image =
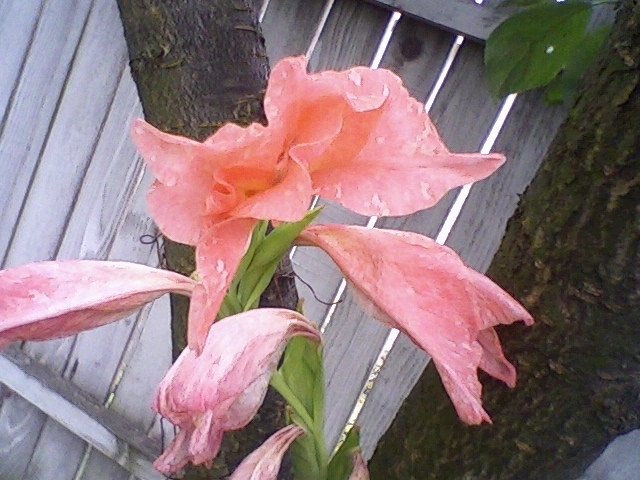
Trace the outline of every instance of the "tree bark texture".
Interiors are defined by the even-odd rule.
[[[262,101],[269,69],[264,43],[257,19],[257,6],[250,0],[118,0],[129,51],[131,71],[139,92],[146,120],[162,130],[202,140],[226,122],[246,124],[265,121]],[[185,478],[223,478],[230,474],[238,463],[270,434],[284,425],[284,402],[271,390],[256,418],[245,431],[226,434],[222,449],[211,470],[189,467]],[[296,308],[297,296],[290,266],[282,264],[277,281],[272,282],[263,299],[271,305]],[[189,301],[180,296],[171,296],[173,354],[176,358],[186,345],[186,323]],[[190,276],[195,269],[193,248],[165,239],[164,248],[168,268]]]
[[[498,329],[507,355],[518,368],[518,385],[512,390],[484,375],[484,403],[495,424],[476,427],[465,426],[457,419],[433,366],[429,366],[401,409],[388,433],[383,437],[370,463],[372,479],[569,479],[578,477],[611,439],[640,426],[640,223],[640,2],[626,0],[618,17],[611,36],[600,58],[584,80],[582,91],[549,151],[538,174],[525,193],[488,274],[523,302],[538,322],[530,329],[520,324]]]

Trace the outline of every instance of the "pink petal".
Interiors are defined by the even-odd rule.
[[[305,214],[309,207],[310,200],[313,195],[311,181],[308,171],[297,162],[292,161],[277,184],[271,188],[258,193],[242,203],[232,212],[232,216],[265,219],[288,222],[299,221]]]
[[[207,227],[233,217],[250,217],[260,219],[299,220],[302,216],[311,196],[311,188],[308,173],[282,156],[284,139],[282,131],[255,123],[245,128],[230,124],[225,125],[204,142],[162,132],[142,120],[137,120],[132,129],[132,136],[143,158],[157,179],[148,195],[150,213],[164,234],[178,242],[195,245],[206,232]]]
[[[196,283],[187,277],[171,272],[133,263],[83,260],[71,261],[48,261],[29,264],[0,271],[0,349],[17,340],[43,340],[72,335],[125,317],[138,308],[166,293],[173,292],[190,295]]]
[[[296,128],[287,135],[290,156],[309,168],[315,190],[322,196],[336,200],[351,210],[364,215],[404,215],[435,205],[450,189],[487,177],[505,161],[501,154],[454,154],[449,152],[421,103],[409,95],[400,78],[388,70],[357,67],[341,72],[328,71],[307,75],[304,57],[282,59],[273,69],[265,99],[265,110],[271,127]]]
[[[189,461],[196,463],[206,463],[216,456],[223,431],[242,428],[253,418],[263,400],[270,378],[289,339],[294,336],[301,335],[320,341],[320,335],[315,326],[295,311],[280,309],[256,309],[220,320],[212,325],[203,348],[200,354],[188,347],[176,361],[158,387],[152,408],[183,430],[156,466],[165,474],[179,469]]]
[[[202,349],[210,327],[215,320],[218,311],[226,293],[234,277],[241,259],[247,249],[256,220],[240,218],[227,220],[214,225],[208,229],[199,242],[196,249],[196,256],[197,272],[201,281],[194,290],[191,301],[189,316],[188,343],[190,347],[198,352]]]
[[[367,468],[366,463],[359,450],[355,450],[352,455],[353,459],[353,469],[351,474],[348,480],[369,480],[369,473]]]
[[[257,449],[244,459],[228,480],[276,480],[280,467],[283,455],[295,439],[305,433],[303,429],[294,423],[278,431],[271,436]]]
[[[317,225],[306,228],[300,237],[301,243],[319,246],[330,255],[356,290],[356,295],[365,310],[377,319],[404,332],[420,347],[431,355],[457,411],[462,420],[468,423],[478,423],[490,420],[481,403],[481,385],[478,380],[476,371],[479,366],[511,386],[515,385],[515,370],[503,355],[493,327],[499,324],[509,324],[520,319],[529,325],[534,321],[523,307],[487,277],[465,266],[456,253],[428,238],[414,233],[336,225]]]

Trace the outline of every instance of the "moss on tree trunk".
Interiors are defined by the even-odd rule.
[[[495,424],[476,427],[465,426],[457,419],[433,366],[429,366],[401,409],[389,432],[384,436],[369,465],[374,479],[569,479],[577,477],[613,437],[640,426],[640,231],[640,2],[626,1],[605,51],[584,82],[582,92],[553,143],[538,174],[525,193],[488,274],[522,301],[538,321],[531,329],[518,325],[498,329],[507,355],[518,366],[518,385],[513,391],[483,375],[485,388],[483,401]]]
[[[264,120],[262,101],[269,68],[263,39],[257,20],[257,6],[250,0],[118,0],[129,51],[131,72],[136,83],[147,121],[163,130],[202,140],[226,122],[245,124]],[[271,390],[256,418],[244,431],[226,434],[222,448],[211,469],[188,468],[185,478],[216,479],[227,477],[242,459],[269,435],[284,425],[284,402]],[[291,308],[296,308],[297,296],[288,263],[280,266],[278,279],[272,283],[263,298],[263,303]],[[184,297],[172,296],[172,333],[174,359],[186,346],[186,321],[189,303]],[[166,262],[170,269],[188,275],[195,270],[193,248],[164,239]]]

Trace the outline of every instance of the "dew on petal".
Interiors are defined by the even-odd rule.
[[[385,216],[389,215],[390,212],[387,203],[380,199],[379,195],[378,194],[374,194],[371,200],[371,204],[379,210],[380,215]]]
[[[225,265],[223,261],[222,260],[218,260],[216,264],[216,270],[218,273],[222,273],[225,269]]]
[[[349,72],[348,77],[356,86],[362,86],[362,77],[357,71],[353,70]]]

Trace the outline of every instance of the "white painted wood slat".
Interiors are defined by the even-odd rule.
[[[3,50],[3,54],[0,60],[0,129],[4,123],[4,118],[8,110],[8,106],[14,90],[15,83],[21,73],[24,63],[26,53],[29,48],[42,4],[42,1],[4,0],[0,5],[0,46]]]
[[[504,10],[484,8],[472,0],[434,0],[426,1],[404,0],[367,0],[373,3],[385,6],[389,8],[398,10],[419,18],[429,23],[439,27],[475,40],[486,40],[495,27],[505,19],[509,13]]]
[[[22,397],[70,430],[76,435],[85,440],[116,462],[142,478],[162,478],[152,467],[148,458],[152,458],[160,448],[153,441],[146,439],[145,435],[90,400],[85,393],[62,379],[54,377],[44,368],[15,349],[0,356],[0,381],[9,388],[20,393]],[[57,457],[68,458],[70,452],[56,449]],[[143,451],[136,450],[130,447],[129,442],[135,442]],[[21,444],[21,438],[17,437],[15,443]],[[33,441],[38,437],[32,436]]]
[[[0,262],[4,266],[10,243],[33,176],[49,133],[77,46],[92,2],[73,0],[50,0],[43,8],[28,51],[23,52],[24,64],[19,80],[13,91],[10,108],[2,120],[0,131],[0,176],[3,180],[0,188]],[[10,11],[0,20],[22,28],[29,21],[35,23],[40,14],[39,10]],[[1,69],[0,78],[5,79],[12,73],[8,70]],[[14,37],[16,50],[20,52],[20,34]],[[13,4],[36,5],[36,2],[17,0]],[[0,28],[0,35],[13,33],[11,28]],[[0,95],[5,94],[4,88],[12,89],[0,83]],[[39,235],[30,235],[36,242]]]

